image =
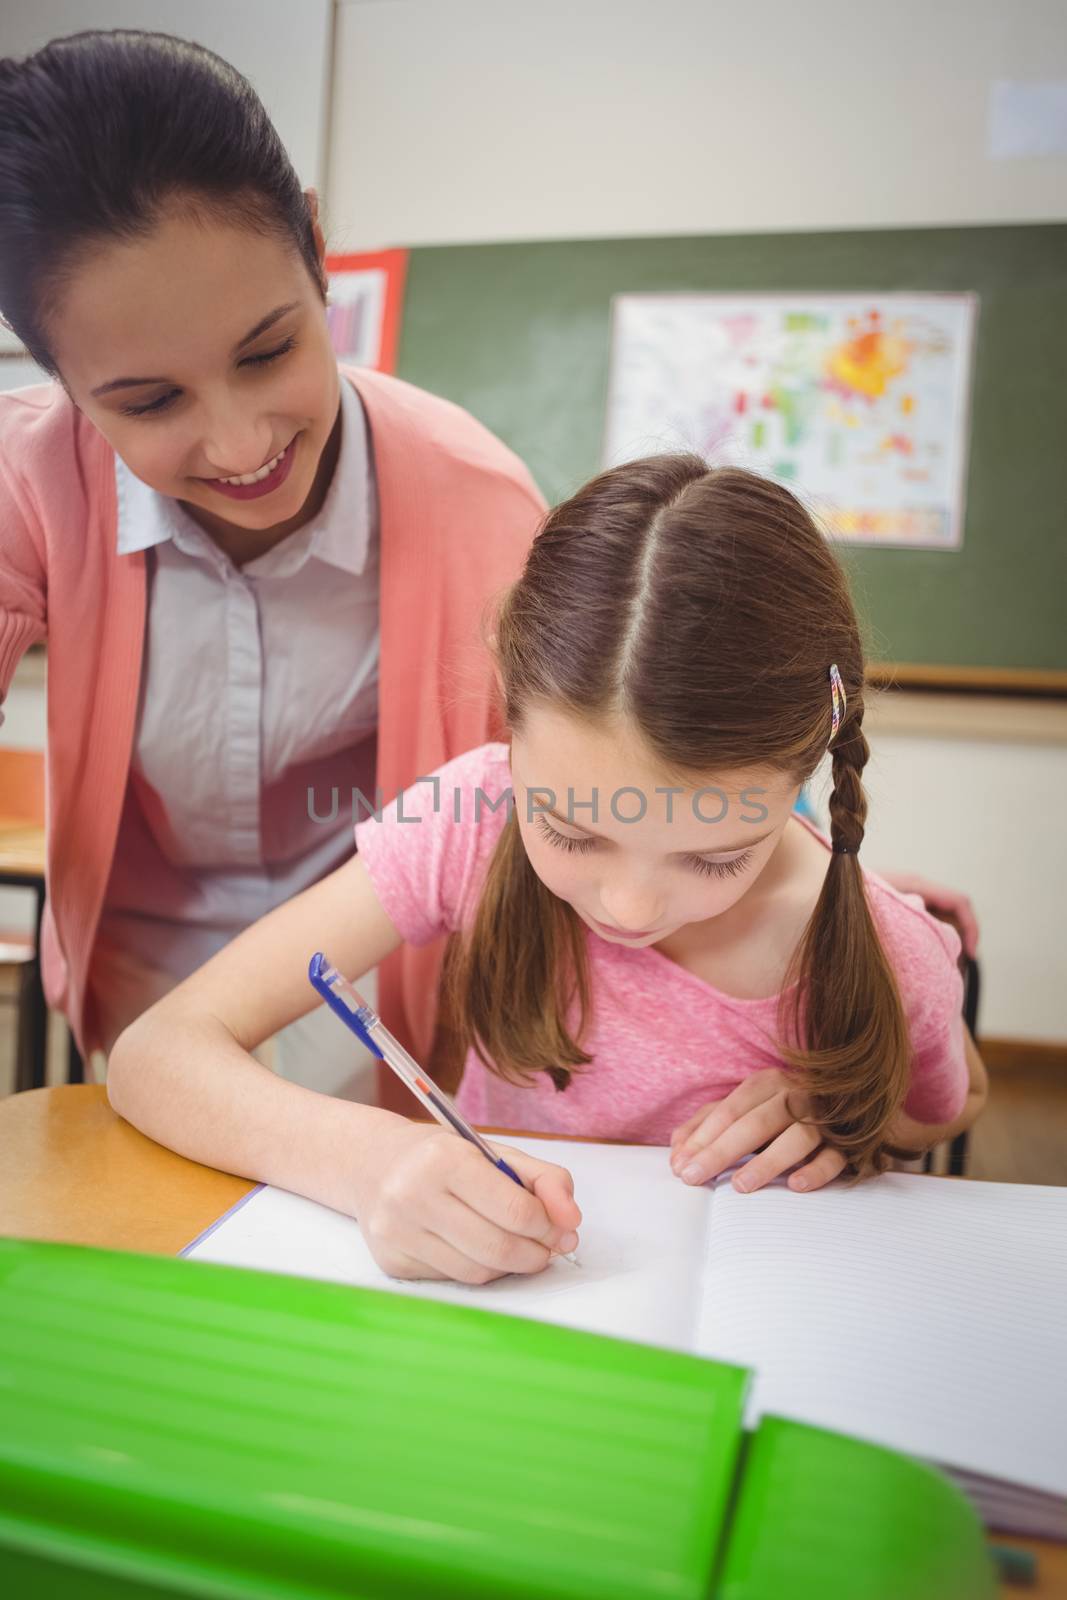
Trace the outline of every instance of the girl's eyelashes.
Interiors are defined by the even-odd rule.
[[[181,394],[181,390],[173,390],[146,405],[140,406],[127,405],[120,408],[122,414],[131,417],[157,414],[168,409]],[[290,336],[281,345],[270,351],[244,359],[239,365],[249,367],[262,367],[275,361],[287,354],[294,348],[297,342],[295,336]]]
[[[744,871],[750,859],[751,852],[747,851],[741,855],[728,860],[716,861],[697,856],[690,856],[687,861],[693,869],[702,875],[726,878],[734,876]],[[535,817],[536,826],[549,843],[569,853],[583,853],[593,848],[597,842],[594,838],[575,838],[563,835],[551,826],[542,813]]]
[[[536,825],[546,839],[557,847],[568,852],[577,852],[582,853],[594,847],[596,840],[589,838],[578,839],[562,835],[548,823],[545,817],[540,813],[535,817]]]
[[[690,858],[692,866],[704,876],[712,875],[722,878],[732,877],[744,871],[750,859],[751,852],[747,850],[744,854],[727,860],[716,861],[694,856]]]

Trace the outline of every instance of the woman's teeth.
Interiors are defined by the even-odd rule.
[[[262,480],[272,472],[280,462],[285,453],[284,449],[278,455],[254,473],[241,475],[236,477],[227,477],[217,480],[225,483],[235,485],[249,485]]]

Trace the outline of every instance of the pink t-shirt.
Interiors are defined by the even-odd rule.
[[[706,1102],[724,1097],[752,1072],[783,1065],[776,1047],[779,996],[744,1000],[720,992],[652,947],[629,948],[604,941],[586,929],[593,1012],[581,1045],[594,1058],[561,1093],[544,1073],[530,1086],[512,1084],[490,1072],[469,1052],[457,1103],[475,1124],[666,1145],[672,1130]],[[505,804],[494,811],[476,791],[494,803],[511,788],[506,746],[497,742],[466,752],[405,792],[378,820],[371,816],[356,827],[357,846],[382,905],[402,937],[415,946],[470,925],[492,852],[508,817]],[[927,1123],[949,1121],[963,1108],[968,1077],[963,1045],[958,937],[951,928],[928,915],[917,897],[901,895],[874,874],[866,875],[871,908],[903,999],[913,1051],[912,1081],[905,1109]]]

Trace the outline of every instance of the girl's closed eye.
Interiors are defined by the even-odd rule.
[[[594,847],[596,840],[592,838],[573,838],[561,834],[549,824],[545,817],[539,813],[535,820],[539,830],[546,839],[557,847],[569,852],[577,852],[581,853]]]
[[[713,875],[724,879],[737,875],[746,869],[751,859],[751,851],[746,851],[742,854],[728,859],[716,860],[698,856],[689,857],[690,863],[696,871],[707,876]]]
[[[120,408],[122,414],[130,417],[153,415],[169,409],[181,391],[173,390],[143,406],[125,405]],[[280,345],[274,349],[255,356],[245,358],[239,365],[249,367],[263,367],[286,355],[295,347],[297,342],[295,337],[290,336]]]
[[[716,860],[694,855],[686,858],[687,864],[700,875],[727,878],[735,876],[746,870],[751,858],[751,851],[745,851],[742,855],[721,860]],[[561,834],[549,823],[543,814],[538,814],[535,820],[539,830],[549,843],[569,853],[583,853],[593,848],[597,843],[596,839],[588,837],[577,838]]]

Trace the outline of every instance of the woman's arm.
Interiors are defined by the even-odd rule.
[[[12,410],[6,396],[0,402],[0,437],[5,447],[0,463],[0,725],[4,719],[2,707],[19,661],[27,649],[47,637],[46,602],[47,580],[37,546],[32,538],[23,513],[24,497],[17,493],[7,466],[8,430],[11,426]]]
[[[402,943],[357,855],[335,872],[260,921],[128,1027],[116,1042],[108,1062],[108,1096],[116,1111],[152,1138],[201,1163],[291,1190],[358,1218],[379,1265],[398,1276],[454,1277],[478,1283],[507,1271],[538,1271],[580,1220],[564,1170],[516,1153],[508,1157],[528,1186],[523,1190],[501,1175],[475,1148],[434,1125],[417,1124],[376,1107],[333,1099],[279,1078],[248,1052],[321,1002],[306,977],[309,958],[321,948],[344,974],[357,979]]]
[[[985,1105],[988,1093],[988,1079],[985,1067],[969,1030],[964,1026],[964,1047],[968,1070],[968,1090],[965,1103],[958,1116],[950,1123],[936,1124],[921,1122],[900,1111],[889,1129],[888,1143],[902,1149],[924,1151],[969,1129]]]

